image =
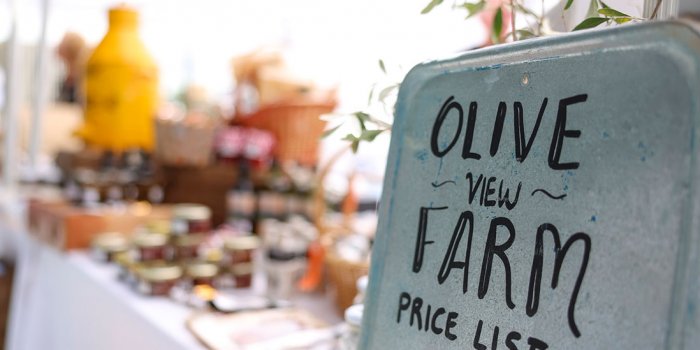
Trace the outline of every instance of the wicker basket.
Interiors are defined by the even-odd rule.
[[[320,138],[326,126],[326,122],[320,119],[320,115],[332,112],[335,107],[335,102],[325,103],[281,103],[264,106],[257,113],[241,118],[241,124],[246,126],[270,131],[275,137],[277,141],[273,154],[279,161],[295,161],[302,165],[315,166],[318,161]]]
[[[368,274],[369,270],[369,262],[366,261],[360,262],[351,261],[344,259],[337,255],[332,247],[327,246],[326,255],[326,269],[329,285],[335,293],[335,300],[338,311],[342,314],[347,308],[353,304],[353,300],[357,294],[357,290],[356,283],[359,278]]]
[[[162,163],[167,165],[203,167],[208,165],[211,161],[215,136],[217,130],[215,125],[205,124],[193,124],[177,123],[158,119],[156,122],[156,156]]]

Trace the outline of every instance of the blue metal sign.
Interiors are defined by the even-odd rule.
[[[700,343],[700,210],[698,144],[700,121],[700,36],[685,24],[659,22],[530,41],[471,52],[455,58],[418,65],[406,78],[399,94],[362,333],[362,349],[696,349]]]

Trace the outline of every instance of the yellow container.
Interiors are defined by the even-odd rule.
[[[121,6],[109,10],[109,29],[100,43],[94,50],[87,62],[85,86],[86,99],[84,125],[77,131],[78,136],[82,137],[88,145],[94,146],[118,152],[131,148],[138,148],[151,151],[154,144],[154,131],[153,122],[158,96],[157,66],[138,36],[138,14],[135,10]]]

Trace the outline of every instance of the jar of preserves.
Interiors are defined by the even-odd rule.
[[[118,279],[123,282],[132,287],[136,284],[137,280],[136,272],[139,267],[139,263],[135,262],[129,252],[123,252],[115,255],[114,258],[114,262],[116,263],[118,270]]]
[[[192,262],[185,265],[185,276],[187,279],[187,284],[192,287],[202,285],[214,286],[216,277],[217,277],[219,272],[219,268],[216,264],[205,262]]]
[[[229,269],[235,288],[250,288],[252,285],[252,281],[253,277],[254,267],[252,263],[239,263],[229,268]]]
[[[172,221],[171,232],[176,235],[196,233],[208,233],[211,229],[211,211],[207,206],[196,204],[179,204],[174,207],[172,215]]]
[[[254,252],[261,246],[261,240],[256,236],[248,235],[246,236],[237,236],[229,237],[225,240],[224,247],[224,263],[232,267],[241,264],[248,264],[253,262],[253,258]]]
[[[137,271],[138,280],[137,289],[140,293],[150,296],[165,296],[169,294],[171,290],[182,276],[182,269],[179,265],[170,264],[160,261],[142,265]]]
[[[145,232],[137,234],[133,237],[133,242],[135,249],[134,260],[137,261],[144,262],[148,261],[165,260],[169,255],[168,253],[169,249],[168,244],[169,238],[167,235],[156,233]]]
[[[126,236],[118,232],[105,232],[95,236],[91,243],[91,252],[93,257],[97,260],[103,262],[109,262],[113,261],[116,254],[125,252],[129,249],[129,244]]]
[[[199,249],[205,239],[204,234],[191,234],[187,235],[173,236],[172,259],[181,261],[197,259],[199,256]]]

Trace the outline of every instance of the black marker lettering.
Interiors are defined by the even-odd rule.
[[[577,241],[582,241],[584,245],[583,257],[574,288],[570,299],[567,313],[569,325],[572,332],[576,337],[580,337],[580,332],[575,322],[574,316],[575,306],[580,288],[586,271],[591,249],[591,239],[586,233],[580,232],[573,235],[568,239],[562,249],[558,231],[554,225],[547,223],[541,225],[537,230],[535,248],[529,283],[529,288],[526,306],[526,314],[531,317],[535,315],[538,309],[543,263],[543,255],[544,249],[543,236],[545,231],[549,231],[552,235],[554,241],[555,261],[552,279],[552,289],[556,288],[558,283],[559,275],[564,259],[570,248]]]
[[[496,179],[495,177],[490,177],[486,183],[486,192],[483,205],[488,207],[489,206],[493,206],[497,203],[496,202],[495,200],[491,200],[490,201],[489,196],[494,194],[495,192],[495,188],[490,187]]]
[[[500,143],[503,127],[505,116],[506,116],[507,106],[505,102],[500,102],[498,108],[495,121],[493,130],[491,143],[490,148],[490,155],[493,157],[497,153]]]
[[[514,128],[516,161],[522,162],[525,160],[529,152],[533,142],[536,137],[543,115],[547,105],[548,99],[544,98],[534,126],[530,136],[529,140],[525,140],[523,108],[521,102],[514,102]]]
[[[437,321],[438,317],[444,314],[445,314],[445,309],[441,307],[436,310],[436,311],[433,315],[431,322],[432,320],[432,325],[431,327],[434,334],[438,335],[442,333],[443,329],[436,326]]]
[[[510,350],[518,350],[517,346],[512,342],[515,340],[520,340],[521,338],[521,334],[515,331],[511,331],[507,336],[505,341],[506,347]]]
[[[400,293],[399,304],[399,308],[397,316],[397,323],[400,323],[401,317],[401,312],[408,309],[410,305],[410,300],[411,298],[409,294],[405,292]]]
[[[548,348],[548,344],[536,338],[529,337],[531,338],[528,339],[528,343],[530,346],[529,350],[544,350]]]
[[[437,157],[442,157],[450,151],[457,141],[462,129],[463,119],[463,110],[460,104],[454,100],[454,96],[450,96],[442,106],[435,120],[432,131],[431,140],[431,152]],[[458,110],[458,127],[449,145],[444,149],[440,151],[438,142],[440,131],[443,123],[449,113],[453,109]]]
[[[480,343],[480,338],[483,324],[483,320],[479,320],[478,323],[473,343],[473,346],[475,350],[487,350],[487,349],[486,345]]]
[[[414,321],[414,316],[417,320],[418,328],[421,329],[422,327],[422,322],[421,317],[420,310],[423,304],[423,300],[419,297],[415,297],[413,301],[411,311],[409,324],[413,327]]]
[[[563,142],[565,137],[576,138],[580,137],[581,131],[579,130],[566,130],[567,106],[586,101],[587,97],[587,94],[582,94],[560,100],[558,112],[549,152],[548,163],[551,169],[560,170],[576,169],[580,166],[578,162],[560,163],[560,158],[562,151]]]
[[[449,276],[452,269],[463,269],[463,293],[466,293],[468,289],[468,275],[470,255],[473,232],[473,222],[474,220],[473,213],[469,211],[465,211],[460,216],[457,224],[455,228],[437,277],[439,284],[443,284]],[[455,261],[456,253],[467,223],[469,224],[468,230],[467,247],[464,261]]]
[[[496,217],[491,222],[484,253],[481,272],[478,294],[479,299],[483,299],[487,292],[490,279],[493,256],[496,255],[500,258],[503,264],[505,272],[505,296],[507,305],[511,310],[515,307],[511,297],[511,285],[510,264],[505,252],[513,243],[515,236],[515,230],[512,223],[509,219],[502,217]],[[509,235],[507,241],[500,245],[496,245],[497,227],[502,226],[508,230]]]
[[[462,157],[464,159],[472,158],[477,160],[481,158],[481,155],[470,151],[472,144],[477,112],[477,102],[471,102],[469,107],[469,111],[466,130],[465,139],[463,146]]]
[[[443,210],[449,207],[440,207],[434,208],[420,207],[420,213],[416,243],[412,271],[417,274],[421,269],[426,245],[434,243],[434,241],[426,241],[428,218],[428,211],[433,210]]]

